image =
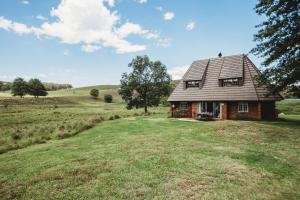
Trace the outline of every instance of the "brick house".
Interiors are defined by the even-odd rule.
[[[280,94],[271,94],[267,86],[259,84],[258,78],[261,73],[246,55],[241,55],[236,55],[196,61],[193,62],[169,98],[170,108],[172,117],[205,118],[228,119],[275,119],[277,115],[274,102],[283,99]]]

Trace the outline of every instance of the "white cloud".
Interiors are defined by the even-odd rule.
[[[155,9],[159,11],[162,11],[163,9],[163,7],[161,6],[157,6]]]
[[[170,38],[166,38],[162,39],[158,39],[157,44],[157,46],[166,48],[167,47],[171,45],[171,43],[172,39]]]
[[[36,15],[36,19],[38,19],[42,21],[47,21],[47,18],[43,17],[42,15],[38,15],[37,17]]]
[[[81,47],[82,51],[89,53],[95,52],[96,51],[100,49],[101,49],[101,47],[96,45],[92,45],[88,44],[89,45],[84,45]]]
[[[32,27],[28,27],[27,25],[21,23],[13,22],[4,18],[5,17],[0,17],[0,28],[1,28],[8,31],[13,31],[19,34],[25,34],[32,33],[36,31],[36,29]]]
[[[13,22],[2,17],[0,17],[0,28],[10,31],[16,32],[20,34],[31,33],[39,37],[44,36],[58,38],[61,42],[69,44],[80,44],[84,51],[88,49],[86,52],[97,49],[101,46],[104,47],[111,47],[115,49],[117,53],[126,53],[142,51],[146,49],[146,46],[141,44],[133,44],[126,39],[129,35],[135,34],[147,39],[160,39],[158,34],[156,32],[144,29],[140,25],[128,22],[120,26],[120,17],[117,12],[112,12],[104,5],[103,0],[61,0],[61,2],[57,8],[52,8],[50,13],[52,17],[56,19],[54,22],[45,21],[40,27],[30,27],[24,24]],[[114,1],[108,1],[111,6]]]
[[[147,39],[157,39],[159,38],[159,34],[156,32],[148,30],[144,30],[139,24],[129,23],[131,22],[126,22],[126,23],[121,26],[121,27],[116,30],[116,33],[120,36],[118,37],[124,38],[132,34],[140,35],[141,36]]]
[[[186,30],[190,31],[194,29],[195,27],[195,23],[196,22],[193,21],[189,22],[186,26]]]
[[[147,3],[147,0],[135,0],[139,3],[142,4]]]
[[[25,5],[28,5],[29,3],[30,2],[26,0],[22,0],[21,3]]]
[[[173,81],[174,80],[182,79],[183,76],[188,69],[190,67],[187,65],[182,66],[174,67],[168,70],[168,72],[172,77]]]
[[[107,2],[110,7],[114,7],[115,5],[115,0],[103,0]]]
[[[175,14],[172,12],[166,12],[164,15],[164,19],[168,21],[168,20],[172,20],[174,18]]]

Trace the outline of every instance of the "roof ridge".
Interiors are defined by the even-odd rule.
[[[209,58],[203,74],[201,78],[201,89],[203,87],[206,77],[208,67],[210,63],[210,59]]]
[[[223,57],[222,62],[222,64],[219,72],[218,79],[219,81],[220,74],[221,74],[224,63],[225,57]]]

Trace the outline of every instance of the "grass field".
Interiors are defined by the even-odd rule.
[[[3,199],[156,199],[296,199],[300,199],[300,161],[299,157],[300,149],[299,123],[280,121],[275,122],[233,121],[203,122],[186,122],[168,118],[164,115],[156,115],[149,117],[132,117],[111,121],[106,121],[97,126],[78,135],[64,140],[54,140],[45,144],[37,145],[0,155],[0,193]]]
[[[89,97],[88,92],[92,87],[82,88],[69,91],[50,92],[49,97],[37,100],[29,99],[8,98],[6,93],[0,99],[0,132],[0,145],[2,153],[0,157],[0,199],[300,199],[300,100],[285,100],[278,103],[277,108],[282,112],[278,121],[223,121],[201,122],[184,121],[168,118],[167,107],[152,108],[151,116],[140,116],[143,110],[127,110],[117,93],[117,86],[95,86],[100,88],[100,98],[96,100]],[[102,96],[108,93],[114,95],[114,104],[103,103]],[[8,103],[8,108],[4,106],[3,101]],[[122,118],[116,119],[115,114]],[[109,120],[112,116],[115,120]]]
[[[127,110],[119,95],[117,93],[118,86],[97,86],[93,87],[88,87],[71,90],[65,90],[49,92],[49,97],[36,99],[29,97],[21,99],[17,97],[8,97],[8,93],[0,95],[0,153],[1,153],[39,143],[44,143],[49,140],[54,139],[61,139],[75,135],[87,129],[91,128],[102,121],[117,118],[143,114],[143,109],[139,109]],[[100,89],[100,95],[98,99],[90,98],[89,91],[93,88]],[[105,103],[102,97],[106,94],[113,94],[113,103]],[[167,110],[166,108],[155,108],[149,110],[152,112],[159,112]]]

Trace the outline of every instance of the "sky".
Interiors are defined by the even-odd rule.
[[[22,77],[27,80],[31,78],[38,78],[44,82],[69,83],[76,87],[103,84],[118,84],[122,73],[131,71],[127,64],[137,55],[148,55],[152,61],[159,60],[165,64],[173,79],[179,79],[187,69],[190,64],[195,60],[217,57],[218,53],[222,52],[223,56],[247,53],[256,45],[252,38],[258,29],[254,27],[262,22],[262,18],[255,13],[254,8],[257,1],[253,0],[103,0],[0,0],[0,81],[11,81],[17,77]],[[262,59],[250,54],[250,58],[259,68]]]

